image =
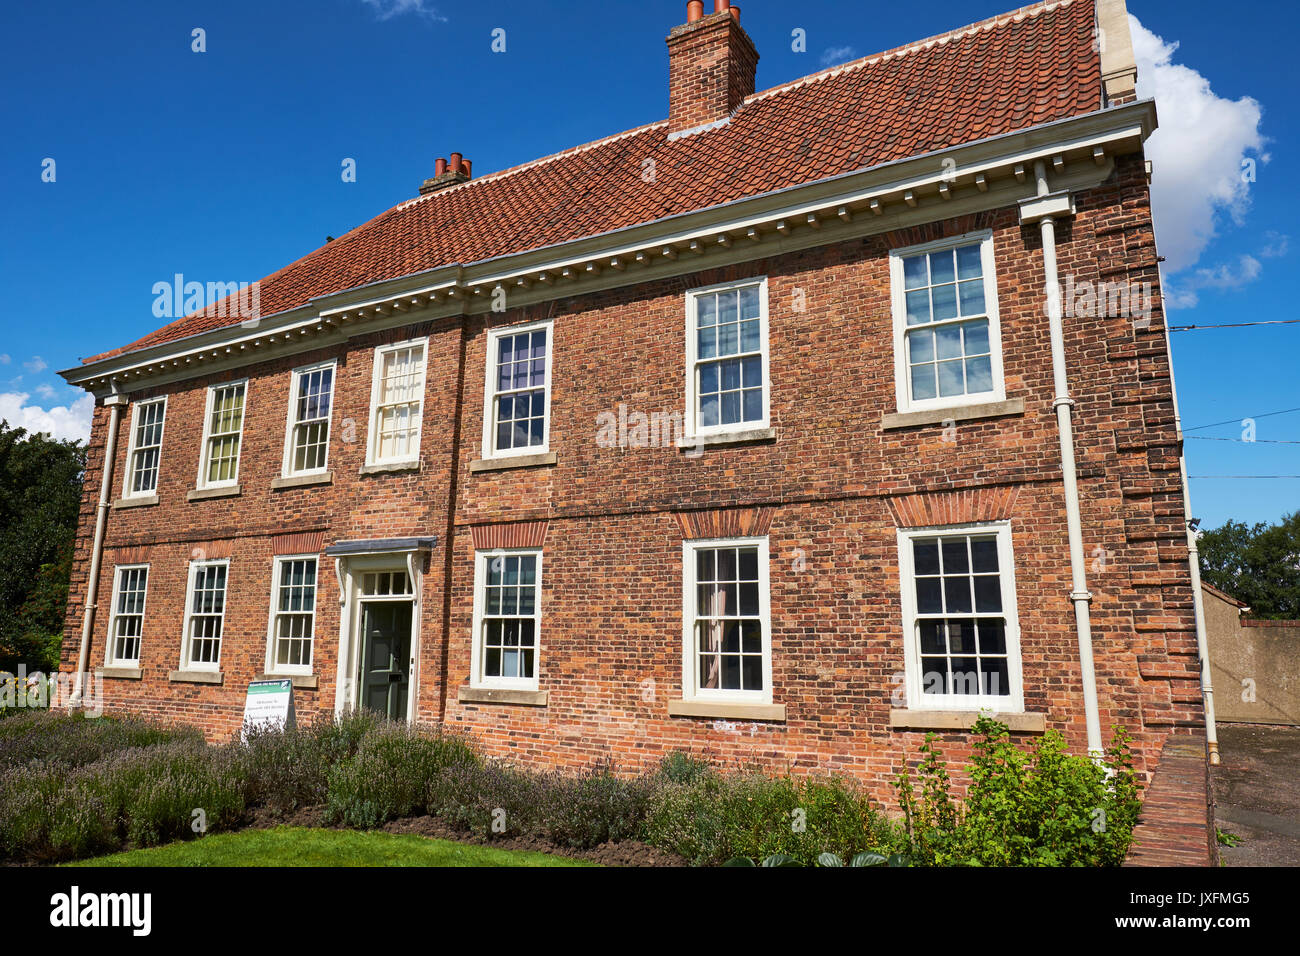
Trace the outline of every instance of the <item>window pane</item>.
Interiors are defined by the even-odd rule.
[[[949,319],[957,317],[957,306],[956,287],[952,285],[931,287],[932,298],[933,318],[937,320]]]
[[[966,383],[968,394],[990,391],[993,389],[993,382],[990,356],[982,356],[966,361]]]
[[[912,399],[927,399],[936,397],[935,368],[932,364],[912,366],[911,373]]]
[[[974,244],[961,247],[956,250],[957,268],[957,278],[962,279],[968,279],[981,276],[982,272],[981,257],[981,248],[979,244]]]
[[[963,363],[959,360],[938,363],[937,367],[940,397],[946,397],[964,394],[965,388],[963,369]]]
[[[934,286],[943,283],[950,283],[955,280],[954,263],[954,253],[952,249],[929,254],[930,282]]]
[[[924,575],[938,574],[940,570],[939,559],[939,542],[935,539],[913,539],[913,557],[915,574]]]
[[[912,289],[928,285],[928,275],[925,256],[913,256],[904,258],[903,263],[905,288]]]
[[[921,289],[916,291],[910,291],[906,293],[906,312],[908,325],[929,322],[931,317],[930,306],[930,295],[928,289]]]

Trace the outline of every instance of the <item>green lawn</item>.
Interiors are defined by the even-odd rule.
[[[590,866],[585,861],[533,852],[512,851],[410,835],[281,826],[276,828],[209,835],[196,840],[108,855],[67,864],[73,866],[144,867],[357,866],[511,867]]]

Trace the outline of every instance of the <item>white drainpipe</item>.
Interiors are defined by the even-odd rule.
[[[1196,533],[1191,528],[1191,507],[1185,458],[1180,448],[1180,471],[1185,517],[1188,522],[1186,529],[1201,681],[1206,727],[1207,747],[1210,765],[1220,765],[1210,661],[1199,566],[1199,558]],[[1172,365],[1172,344],[1167,323],[1165,327],[1166,345],[1171,365],[1170,373],[1171,389],[1174,404],[1176,433],[1181,444],[1183,437]]]
[[[1063,478],[1072,582],[1070,597],[1074,607],[1083,691],[1088,751],[1095,759],[1103,755],[1090,623],[1090,603],[1092,596],[1087,587],[1072,429],[1072,410],[1075,403],[1069,394],[1064,346],[1063,322],[1056,253],[1054,215],[1070,215],[1072,207],[1068,193],[1051,194],[1047,183],[1045,161],[1039,160],[1034,163],[1038,197],[1021,203],[1022,220],[1038,219],[1041,230],[1054,383],[1053,405],[1057,418]]]
[[[77,707],[81,705],[84,689],[84,677],[87,673],[90,638],[93,630],[107,514],[110,509],[111,486],[116,454],[116,446],[122,409],[127,405],[126,395],[114,394],[107,397],[103,403],[111,410],[104,453],[94,535],[89,570],[77,670],[70,707]]]

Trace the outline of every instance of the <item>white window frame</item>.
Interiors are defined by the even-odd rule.
[[[230,586],[230,558],[193,560],[189,564],[184,612],[180,670],[185,671],[205,671],[220,672],[221,658],[225,644],[225,617],[229,602]],[[191,660],[192,643],[193,603],[197,573],[200,568],[220,565],[226,568],[221,617],[221,635],[219,641],[217,659],[212,662],[195,662]]]
[[[686,439],[716,435],[740,433],[769,428],[772,393],[772,382],[770,372],[770,347],[768,281],[766,275],[741,279],[688,290],[685,298],[685,412],[682,423]],[[702,361],[711,363],[719,358],[701,359],[698,354],[697,317],[697,304],[700,297],[752,285],[759,286],[760,349],[763,380],[763,407],[761,420],[702,426],[698,425],[698,365]]]
[[[419,464],[427,381],[427,368],[429,356],[429,338],[425,336],[405,340],[377,347],[373,353],[372,383],[369,407],[366,461],[366,465]],[[379,458],[377,454],[380,438],[377,419],[379,396],[384,356],[389,353],[417,347],[422,350],[418,391],[419,399],[419,413],[416,417],[416,433],[414,439],[415,454],[404,457]]]
[[[897,530],[904,646],[906,705],[910,711],[983,711],[991,713],[1024,713],[1024,704],[1021,641],[1016,594],[1013,539],[1009,520]],[[917,538],[992,534],[996,536],[1007,652],[1008,672],[1011,693],[1007,696],[954,694],[924,694],[918,631],[913,552],[912,541]],[[976,616],[954,613],[952,617]]]
[[[541,547],[485,549],[475,552],[474,599],[472,626],[470,686],[475,688],[535,691],[539,689],[543,650],[542,615],[544,561]],[[534,674],[532,678],[484,677],[484,628],[486,587],[489,562],[497,558],[513,555],[530,555],[536,557],[536,599],[533,616],[535,641],[534,648]],[[528,615],[513,615],[520,618]]]
[[[496,328],[489,331],[487,342],[487,358],[485,374],[482,458],[486,460],[545,454],[549,453],[550,447],[552,361],[555,345],[553,321],[548,319],[526,324]],[[544,389],[545,415],[543,425],[543,440],[541,444],[507,449],[496,449],[496,400],[500,393],[496,387],[500,340],[505,337],[532,332],[541,329],[547,330],[547,345],[545,361]]]
[[[149,563],[135,563],[115,566],[108,631],[108,637],[105,658],[106,666],[123,666],[138,667],[143,648],[144,626],[147,608],[150,568]],[[117,623],[120,616],[118,609],[124,571],[143,570],[145,574],[145,584],[139,616],[141,621],[141,630],[139,638],[139,649],[135,659],[116,657]]]
[[[136,402],[132,410],[132,417],[125,461],[122,498],[127,499],[150,497],[156,495],[161,475],[161,455],[167,415],[167,395]],[[134,460],[137,452],[143,449],[137,444],[137,427],[142,408],[158,404],[162,405],[162,417],[159,425],[158,452],[158,464],[154,487],[146,491],[133,491],[136,469]]]
[[[321,563],[319,554],[295,554],[291,555],[278,555],[273,558],[272,567],[265,673],[287,675],[312,675],[316,661],[315,632],[321,575]],[[313,609],[310,613],[311,622],[308,634],[311,650],[311,663],[307,665],[295,664],[278,664],[278,636],[277,619],[282,614],[302,615],[309,612],[280,612],[279,607],[282,568],[286,562],[312,560],[316,565],[313,589]]]
[[[896,396],[898,412],[918,411],[994,403],[1005,401],[1005,388],[993,236],[991,230],[981,230],[958,236],[891,250],[889,254],[892,310],[893,317]],[[907,352],[907,332],[927,327],[923,325],[911,326],[907,325],[905,286],[903,260],[909,257],[971,245],[979,242],[986,312],[989,325],[990,359],[994,389],[987,392],[915,400],[911,398],[910,371]]]
[[[209,386],[206,393],[198,475],[196,486],[199,490],[215,488],[233,487],[238,485],[240,465],[242,461],[244,425],[246,425],[249,406],[249,380],[244,378]],[[234,473],[230,479],[207,481],[210,458],[212,436],[211,431],[213,403],[217,391],[243,385],[243,403],[240,422],[238,451],[235,457]]]
[[[286,429],[281,476],[285,478],[323,474],[329,470],[330,439],[332,428],[332,418],[334,407],[334,397],[337,384],[337,359],[330,359],[297,368],[292,371],[286,421]],[[324,435],[325,455],[323,464],[315,468],[296,470],[293,467],[296,449],[294,437],[296,428],[299,423],[296,418],[299,384],[303,376],[326,369],[331,369],[329,412],[325,419],[325,431]]]
[[[772,673],[772,635],[770,606],[769,541],[767,536],[754,537],[682,540],[683,574],[682,671],[682,695],[684,701],[716,701],[755,704],[773,704]],[[697,671],[698,651],[695,644],[697,604],[696,551],[716,548],[757,546],[758,552],[759,598],[759,617],[763,633],[762,663],[763,689],[754,691],[705,688],[699,686]]]

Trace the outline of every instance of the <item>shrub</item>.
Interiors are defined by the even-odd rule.
[[[797,780],[788,776],[775,778],[754,772],[727,776],[712,771],[699,775],[690,785],[664,788],[654,796],[645,830],[647,841],[683,856],[697,864],[718,864],[736,857],[763,859],[774,856],[787,856],[803,865],[813,865],[823,852],[849,858],[869,848],[887,853],[901,845],[903,839],[854,786],[837,778]]]
[[[193,836],[198,833],[235,829],[244,815],[243,782],[237,765],[216,749],[180,744],[154,748],[134,760],[129,752],[119,756],[110,777],[123,810],[126,836],[135,846],[149,846]]]
[[[233,829],[245,812],[240,780],[216,751],[186,740],[147,748],[130,748],[81,767],[11,768],[0,774],[0,851],[4,856],[50,861],[81,857],[119,848],[124,838],[141,847],[194,835],[195,809],[202,809],[207,830]]]
[[[604,843],[633,839],[642,830],[650,799],[653,783],[645,777],[622,779],[614,775],[612,764],[602,764],[575,778],[550,773],[542,778],[545,835],[555,844],[580,849],[588,849]]]
[[[38,711],[28,710],[0,720],[0,768],[39,764],[46,768],[56,765],[70,767],[85,765],[117,751],[177,741],[203,742],[201,733],[193,727],[160,725],[133,718],[88,717],[79,712]]]
[[[446,733],[422,734],[402,723],[376,724],[361,737],[355,756],[335,764],[328,770],[327,818],[333,821],[360,828],[373,828],[398,817],[412,814],[427,804],[429,782],[445,768],[478,761],[476,755],[462,738]]]
[[[711,771],[711,766],[707,760],[681,751],[674,750],[661,759],[659,766],[659,774],[671,783],[682,785],[692,784]]]
[[[1140,808],[1139,791],[1126,734],[1118,729],[1103,763],[1066,753],[1063,737],[1049,729],[1031,755],[1021,752],[1010,740],[1006,726],[982,716],[973,727],[979,736],[969,770],[971,782],[964,805],[958,806],[949,795],[949,782],[932,735],[927,736],[920,768],[921,794],[916,794],[908,770],[899,776],[898,787],[907,822],[911,856],[919,863],[933,865],[1063,866],[1120,865],[1127,853]]]
[[[364,738],[382,724],[382,720],[365,712],[322,720],[303,728],[256,727],[249,729],[242,740],[234,740],[226,749],[244,782],[244,798],[249,805],[264,807],[277,814],[287,814],[301,807],[324,804],[328,797],[330,768],[356,756]]]
[[[440,818],[450,825],[482,837],[518,836],[536,830],[544,817],[543,799],[544,785],[540,776],[506,766],[491,764],[459,763],[445,768],[427,782],[425,804],[427,812]]]

